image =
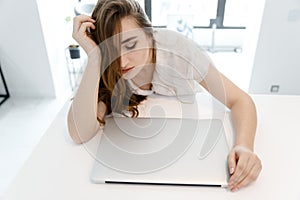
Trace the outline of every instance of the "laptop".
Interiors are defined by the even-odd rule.
[[[115,117],[106,119],[106,124],[100,140],[94,166],[92,170],[91,177],[92,182],[97,183],[145,184],[156,185],[204,186],[221,187],[227,187],[229,176],[227,161],[227,157],[229,150],[222,121],[218,119],[190,119],[168,118],[136,118]]]

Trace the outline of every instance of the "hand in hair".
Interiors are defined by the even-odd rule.
[[[95,42],[91,39],[88,33],[89,29],[94,29],[96,28],[94,24],[95,22],[95,20],[90,17],[86,15],[80,15],[73,18],[73,31],[72,36],[79,44],[84,50],[89,56],[89,53],[97,46]]]

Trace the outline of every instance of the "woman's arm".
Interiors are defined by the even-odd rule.
[[[69,133],[73,140],[77,143],[82,143],[87,141],[93,137],[97,132],[99,128],[99,124],[97,120],[97,111],[98,91],[99,79],[100,75],[98,62],[95,60],[99,60],[99,57],[90,55],[88,58],[88,63],[80,84],[77,91],[76,95],[75,95],[68,114],[68,121]]]
[[[257,121],[255,105],[249,95],[244,92],[218,71],[214,66],[210,66],[209,71],[204,80],[200,84],[227,107],[231,109],[233,122],[235,127],[236,132],[235,147],[233,148],[228,156],[228,164],[229,170],[232,175],[229,181],[229,189],[234,191],[251,183],[257,178],[262,168],[260,159],[253,152]]]
[[[97,132],[99,128],[99,124],[97,120],[97,114],[99,117],[103,117],[105,112],[106,107],[103,103],[99,103],[100,108],[98,105],[98,91],[100,76],[100,67],[101,57],[100,50],[94,42],[88,36],[86,32],[87,28],[96,28],[93,24],[93,20],[89,17],[84,15],[79,16],[74,18],[73,36],[76,41],[81,45],[86,52],[88,56],[88,63],[82,78],[76,94],[70,108],[68,115],[68,123],[69,133],[73,140],[77,143],[82,143],[87,141],[93,137]]]

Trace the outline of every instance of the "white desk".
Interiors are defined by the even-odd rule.
[[[256,150],[263,162],[263,170],[258,180],[253,184],[235,193],[233,193],[222,188],[194,187],[166,186],[132,185],[118,185],[96,184],[91,183],[89,179],[90,174],[94,161],[88,152],[93,152],[96,148],[99,137],[96,137],[85,145],[75,145],[70,139],[67,133],[66,116],[68,110],[69,104],[66,105],[56,118],[18,175],[5,195],[3,199],[24,199],[37,200],[70,199],[74,200],[79,199],[114,199],[118,200],[133,199],[170,199],[174,200],[179,199],[219,199],[241,199],[245,200],[262,199],[282,200],[283,199],[293,200],[300,199],[300,122],[300,96],[254,96],[258,111],[259,120],[256,141]],[[201,104],[206,104],[210,101],[204,100]]]

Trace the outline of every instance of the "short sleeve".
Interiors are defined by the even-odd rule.
[[[159,64],[168,65],[178,72],[182,75],[186,76],[187,79],[192,79],[198,82],[198,83],[202,81],[208,72],[209,67],[212,61],[207,54],[197,43],[181,34],[174,31],[168,30],[157,30],[155,33],[156,47],[157,51],[160,56],[158,58],[162,57],[163,58],[158,60]]]

